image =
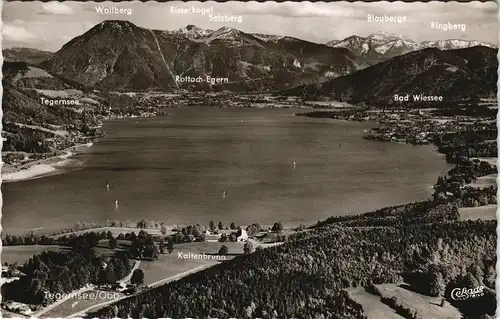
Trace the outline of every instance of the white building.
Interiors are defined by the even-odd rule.
[[[241,228],[238,232],[237,242],[244,242],[248,240],[248,235],[246,231],[247,230],[242,229]]]

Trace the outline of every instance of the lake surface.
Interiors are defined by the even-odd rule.
[[[66,227],[73,227],[78,221],[101,222],[107,220],[139,220],[143,218],[172,224],[207,223],[211,220],[227,224],[233,221],[242,225],[254,222],[269,224],[279,220],[289,224],[314,223],[330,216],[365,212],[386,206],[421,200],[429,196],[437,176],[450,168],[442,156],[431,147],[369,141],[362,139],[363,131],[375,124],[306,118],[292,115],[305,110],[283,109],[222,109],[186,107],[178,109],[169,109],[167,117],[117,120],[106,122],[103,126],[108,135],[93,145],[89,152],[75,155],[73,169],[80,165],[80,169],[61,174],[28,181],[9,183],[3,186],[4,197],[2,225],[6,233],[17,233],[36,228],[51,231]],[[111,188],[106,190],[106,180]]]

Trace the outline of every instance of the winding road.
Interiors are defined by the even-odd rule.
[[[97,287],[94,285],[90,285],[90,286],[82,288],[78,290],[72,292],[66,295],[66,297],[60,299],[44,308],[40,311],[36,313],[33,314],[32,317],[39,318],[41,318],[44,314],[48,312],[75,296],[75,295],[82,294],[88,291],[95,289]]]

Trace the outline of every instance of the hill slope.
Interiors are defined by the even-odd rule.
[[[393,95],[418,94],[443,96],[443,99],[456,99],[495,95],[496,89],[498,61],[496,56],[497,49],[478,46],[466,49],[443,51],[433,48],[426,49],[405,54],[356,72],[321,84],[300,86],[283,92],[284,95],[304,96],[308,98],[319,97],[327,97],[333,99],[353,103],[368,102],[384,102],[389,103],[393,99]]]
[[[427,253],[425,259],[431,259],[434,253],[447,256],[440,261],[444,272],[450,273],[461,266],[468,267],[495,255],[495,222],[486,223],[478,221],[463,223],[459,222],[409,225],[401,227],[344,227],[340,226],[299,234],[282,245],[269,248],[236,258],[166,285],[158,287],[123,300],[89,315],[101,318],[123,317],[220,318],[366,318],[360,305],[350,300],[345,288],[400,281],[402,273],[406,273],[424,248]],[[448,254],[440,253],[438,243],[441,239],[443,246],[458,247],[450,250]],[[427,260],[421,258],[422,267],[429,268]],[[488,299],[489,305],[496,305],[493,297]]]
[[[2,132],[4,138],[3,151],[21,151],[29,153],[45,153],[68,146],[72,137],[65,133],[58,134],[66,130],[71,130],[80,137],[94,132],[89,128],[98,125],[99,104],[103,100],[94,95],[90,95],[55,77],[41,69],[23,62],[3,62],[3,77],[2,82],[3,86],[2,107],[3,114],[2,121],[3,125]],[[72,105],[48,105],[41,103],[41,98],[56,100],[63,99],[78,100],[82,103],[76,107]]]

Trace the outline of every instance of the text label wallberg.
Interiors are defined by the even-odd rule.
[[[120,8],[112,6],[111,7],[97,6],[96,5],[95,9],[97,13],[105,15],[119,15],[117,14],[126,15],[131,15],[132,13],[132,9],[130,8]]]

